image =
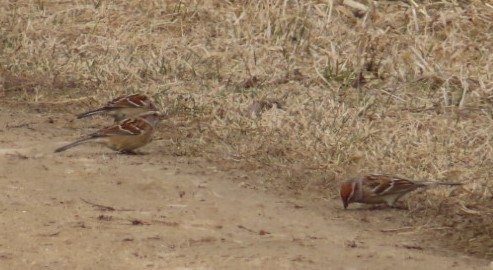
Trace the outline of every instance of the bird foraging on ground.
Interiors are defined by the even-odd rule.
[[[147,111],[156,111],[158,110],[149,97],[145,95],[139,94],[131,94],[133,95],[121,96],[116,98],[110,101],[103,107],[93,110],[77,115],[77,119],[83,118],[94,115],[103,114],[107,114],[114,118],[115,122],[118,122],[126,118],[132,117]]]
[[[156,127],[162,118],[162,114],[158,111],[149,111],[140,114],[135,117],[125,119],[118,123],[100,130],[94,133],[90,134],[75,142],[56,149],[55,152],[61,152],[74,147],[87,143],[95,143],[103,145],[113,150],[128,154],[136,154],[134,150],[148,144],[151,140]]]
[[[340,196],[342,200],[344,208],[346,209],[350,203],[378,204],[385,203],[390,206],[392,206],[404,195],[419,188],[441,185],[452,186],[463,185],[460,183],[433,181],[413,181],[389,175],[381,174],[369,174],[355,177],[341,183],[340,190]]]

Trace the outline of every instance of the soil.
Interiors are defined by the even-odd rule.
[[[277,269],[489,269],[489,262],[445,249],[413,228],[400,227],[399,219],[406,219],[406,210],[389,209],[372,211],[365,209],[342,210],[340,202],[333,196],[328,199],[308,195],[291,196],[263,188],[255,184],[263,176],[240,170],[220,171],[216,163],[196,158],[167,156],[163,149],[173,146],[166,139],[156,140],[141,150],[147,154],[137,156],[121,155],[99,146],[86,145],[55,154],[53,150],[97,128],[106,119],[76,120],[69,114],[36,113],[4,108],[0,110],[0,207],[1,222],[0,239],[0,269]]]

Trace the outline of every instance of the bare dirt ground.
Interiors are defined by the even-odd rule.
[[[118,155],[100,147],[87,145],[59,154],[53,153],[53,149],[73,140],[83,132],[89,132],[95,120],[71,122],[74,117],[68,114],[35,114],[2,108],[0,112],[0,182],[2,187],[0,194],[1,229],[0,234],[0,269],[397,269],[460,269],[488,269],[489,262],[463,255],[436,245],[433,241],[424,241],[422,235],[400,229],[397,220],[405,218],[407,211],[397,210],[379,211],[357,210],[342,211],[339,201],[311,196],[296,197],[277,194],[243,180],[262,176],[239,170],[219,171],[215,163],[193,158],[166,156],[164,149],[171,146],[166,139],[157,140],[143,150],[147,155],[135,156]]]

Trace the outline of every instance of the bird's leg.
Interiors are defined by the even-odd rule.
[[[408,206],[404,203],[402,202],[398,202],[391,205],[391,207],[395,209],[402,210],[409,210]]]
[[[123,150],[119,152],[120,154],[129,155],[138,155],[140,154],[132,150]]]
[[[379,210],[388,209],[389,207],[388,205],[382,204],[378,204],[376,205],[372,205],[367,208],[367,210],[373,211],[375,210]]]

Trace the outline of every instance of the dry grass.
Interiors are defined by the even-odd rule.
[[[369,8],[367,12],[344,5],[341,1],[226,1],[214,0],[192,1],[40,1],[5,1],[0,4],[0,95],[13,103],[76,103],[87,97],[110,98],[124,93],[141,92],[151,94],[165,110],[172,115],[179,133],[172,141],[176,147],[168,151],[174,155],[203,156],[216,161],[231,161],[236,167],[257,168],[270,172],[265,184],[298,190],[323,188],[323,193],[336,198],[335,186],[338,180],[358,172],[385,172],[418,179],[447,179],[467,183],[462,190],[438,189],[408,197],[411,215],[417,224],[450,225],[450,230],[434,232],[460,250],[483,257],[493,257],[493,182],[492,178],[493,156],[493,6],[486,1],[359,1]],[[257,100],[257,108],[248,107]]]

